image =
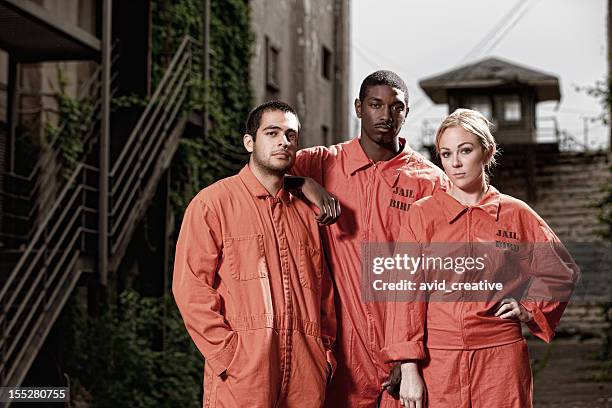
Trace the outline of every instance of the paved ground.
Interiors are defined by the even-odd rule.
[[[541,341],[529,341],[529,349],[535,376],[534,387],[535,408],[550,408],[554,407],[573,408],[612,408],[612,383],[609,370],[607,379],[602,379],[606,363],[597,358],[601,345],[595,341],[588,341],[582,342],[570,339],[557,339],[548,345]],[[612,362],[608,361],[606,367],[610,367]]]

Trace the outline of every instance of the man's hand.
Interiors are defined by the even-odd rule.
[[[322,186],[312,179],[304,176],[304,182],[301,189],[305,197],[312,203],[318,207],[320,213],[316,216],[316,220],[323,225],[331,225],[337,220],[341,212],[339,201],[336,197],[327,192]]]
[[[401,363],[401,381],[399,395],[400,402],[404,408],[421,408],[424,406],[425,394],[425,389],[423,381],[418,371],[417,364],[413,362]]]
[[[504,319],[512,318],[521,321],[519,322],[527,323],[533,319],[533,315],[527,310],[518,302],[513,298],[507,298],[500,301],[500,306],[494,315]]]
[[[392,369],[387,380],[383,383],[381,387],[394,397],[399,399],[402,406],[408,408],[420,408],[424,407],[425,393],[425,389],[424,384],[418,371],[417,363],[411,362],[396,364]]]

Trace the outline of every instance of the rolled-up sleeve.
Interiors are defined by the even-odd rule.
[[[580,271],[577,265],[567,250],[554,233],[544,222],[540,221],[537,227],[537,241],[534,245],[531,258],[530,269],[532,281],[526,294],[520,303],[533,314],[533,319],[526,324],[532,334],[549,343],[553,338],[558,324],[569,301],[580,275]]]
[[[398,298],[397,291],[391,291],[388,296],[385,326],[385,345],[381,351],[381,358],[383,362],[388,363],[399,362],[409,360],[419,360],[425,358],[424,334],[427,309],[427,305],[423,298],[417,296],[412,299]],[[394,253],[398,254],[398,247],[402,244],[416,244],[419,232],[414,233],[415,228],[418,232],[418,218],[417,211],[411,210],[407,222],[402,224],[396,249]],[[422,271],[417,271],[415,276],[419,277]],[[393,276],[394,281],[398,281],[397,276]]]
[[[323,146],[317,146],[319,147],[306,148],[297,152],[295,162],[290,172],[291,175],[306,177],[310,177],[318,183],[322,185],[324,184],[324,175],[325,167],[324,163],[326,159],[330,154],[329,149]]]

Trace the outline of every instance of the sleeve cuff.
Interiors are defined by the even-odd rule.
[[[521,302],[521,305],[533,315],[533,319],[525,324],[533,335],[548,343],[550,343],[554,337],[555,333],[551,328],[544,314],[537,305],[531,303]]]
[[[411,360],[419,360],[425,358],[425,353],[423,341],[406,341],[408,342],[397,343],[383,348],[380,352],[381,360],[385,363],[390,363]]]
[[[209,364],[214,373],[218,376],[222,374],[228,368],[236,353],[237,346],[238,340],[238,335],[234,331],[234,334],[230,340],[226,347],[216,354],[206,359],[206,364]]]

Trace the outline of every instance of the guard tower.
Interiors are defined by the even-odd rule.
[[[492,184],[502,192],[518,198],[532,206],[553,229],[562,241],[569,243],[591,243],[600,241],[602,226],[599,221],[599,209],[592,203],[603,202],[610,179],[610,165],[612,158],[609,152],[588,150],[588,143],[580,143],[568,131],[559,129],[553,117],[552,130],[548,126],[548,118],[536,117],[537,102],[560,100],[559,81],[557,77],[496,58],[488,58],[420,81],[420,86],[435,104],[448,104],[449,113],[458,108],[470,108],[480,111],[495,124],[494,135],[502,152],[491,175]],[[605,245],[589,245],[571,253],[582,268],[582,282],[597,282],[589,296],[592,305],[570,304],[558,331],[570,333],[579,332],[597,336],[610,324],[597,316],[605,316],[596,302],[605,301],[602,293],[610,293],[610,269],[604,258],[610,252]],[[439,157],[435,154],[434,135],[441,120],[436,120],[432,127],[427,120],[421,132],[424,146],[428,149],[433,161],[440,165]]]
[[[495,137],[499,144],[529,144],[536,143],[536,103],[544,101],[560,101],[559,79],[555,76],[524,67],[496,58],[489,58],[419,81],[421,87],[434,103],[441,104],[448,103],[449,113],[458,108],[471,108],[479,111],[495,124]]]

